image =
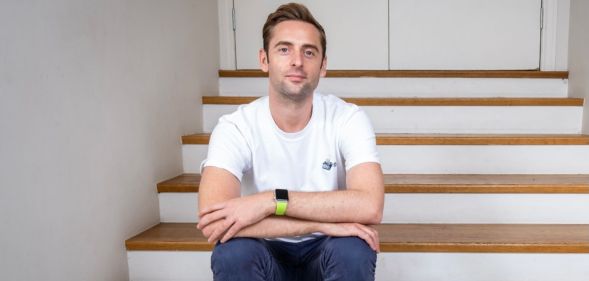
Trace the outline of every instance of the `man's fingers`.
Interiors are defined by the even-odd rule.
[[[380,252],[380,245],[379,241],[378,232],[374,229],[370,227],[362,225],[360,225],[361,230],[365,232],[370,238],[373,242],[373,245],[376,247],[372,248],[377,252]]]
[[[371,238],[372,239],[375,246],[375,250],[376,252],[380,252],[380,245],[379,241],[378,232],[374,229],[373,228],[368,226],[362,225],[362,229],[367,232],[367,233]]]
[[[208,242],[211,243],[213,243],[219,240],[221,236],[222,235],[226,232],[228,228],[229,228],[233,225],[234,221],[225,220],[225,222],[220,225],[215,230],[208,238]]]
[[[225,203],[219,203],[205,208],[199,212],[199,217],[202,217],[209,213],[225,208]]]
[[[208,237],[210,237],[214,230],[212,226],[209,225],[209,226],[202,228],[201,231],[205,237],[207,237],[208,240]]]
[[[350,236],[354,236],[359,238],[363,240],[376,252],[380,252],[380,246],[378,232],[374,228],[362,224],[354,223],[337,223],[331,224],[327,223],[323,225],[327,228],[320,230],[327,235],[341,237]]]
[[[358,233],[357,235],[361,238],[366,241],[373,250],[377,252],[380,252],[380,247],[379,243],[378,234],[373,228],[360,224],[354,224],[354,227]]]
[[[219,211],[215,211],[217,212],[208,213],[200,218],[200,220],[198,224],[197,223],[197,228],[201,229],[205,227],[211,223],[216,221],[225,217],[225,212]]]
[[[376,246],[374,243],[374,241],[370,235],[366,232],[361,229],[357,229],[357,233],[358,232],[356,235],[360,238],[366,241],[369,246],[375,251],[376,251]]]
[[[239,223],[240,222],[237,222],[233,224],[225,234],[221,240],[221,241],[219,242],[224,243],[235,236],[240,229],[241,231],[241,227]]]

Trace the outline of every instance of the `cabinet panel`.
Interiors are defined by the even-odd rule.
[[[328,69],[388,69],[388,0],[365,1],[349,0],[328,0],[316,1],[304,0],[299,2],[307,6],[326,31],[327,45]],[[262,28],[268,14],[272,12],[280,5],[291,1],[249,0],[235,0],[236,34],[236,69],[259,69],[257,58],[258,51],[262,46]]]
[[[541,0],[443,0],[390,0],[390,65],[391,69],[526,69],[539,69],[540,45],[540,20]]]

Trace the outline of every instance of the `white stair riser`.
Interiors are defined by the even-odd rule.
[[[489,281],[493,280],[512,281],[530,280],[539,281],[553,281],[558,280],[577,281],[586,280],[589,269],[586,264],[589,260],[589,254],[489,254],[441,253],[382,253],[378,255],[377,270],[377,281],[421,281],[426,280],[449,281]]]
[[[193,223],[198,221],[198,193],[158,193],[159,202],[160,222],[167,223]]]
[[[383,223],[523,223],[551,224],[555,223],[576,224],[589,224],[589,194],[386,194]],[[197,193],[159,193],[160,209],[160,221],[165,222],[198,222]]]
[[[375,132],[380,133],[412,133],[416,134],[447,133],[466,133],[507,134],[511,133],[530,134],[564,134],[568,133],[577,134],[581,132],[582,126],[582,107],[558,106],[361,106],[372,122]],[[203,105],[203,132],[212,132],[220,117],[235,111],[239,105]]]
[[[127,251],[129,278],[130,281],[185,281],[210,281],[214,279],[210,268],[210,260],[211,252],[183,251]]]
[[[516,254],[502,253],[498,254],[488,253],[380,253],[377,258],[376,281],[421,281],[426,280],[449,281],[489,281],[493,280],[510,281],[532,280],[537,281],[553,281],[557,280],[578,281],[585,281],[589,273],[589,254]],[[210,252],[139,251],[127,251],[130,281],[174,281],[178,280],[207,281],[213,280],[210,268]]]
[[[379,145],[377,148],[384,173],[417,174],[551,174],[589,174],[589,145]],[[183,145],[183,165],[185,173],[200,173],[200,164],[206,157],[208,145]]]
[[[320,93],[333,94],[340,97],[446,97],[454,98],[459,97],[567,97],[568,91],[568,79],[520,79],[498,78],[494,79],[482,78],[358,78],[322,78],[317,89]],[[219,90],[221,96],[262,96],[268,94],[268,78],[219,78]]]

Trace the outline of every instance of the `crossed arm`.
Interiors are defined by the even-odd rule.
[[[353,167],[347,172],[346,180],[347,190],[324,192],[289,192],[289,200],[286,217],[273,216],[276,206],[273,192],[263,192],[247,196],[240,197],[240,182],[230,173],[223,169],[215,167],[208,167],[204,169],[199,190],[199,214],[200,220],[198,226],[210,242],[222,241],[222,243],[234,237],[251,237],[266,238],[303,235],[318,232],[333,236],[358,236],[367,242],[374,250],[378,251],[378,233],[371,227],[367,225],[380,223],[384,204],[384,188],[382,171],[379,164],[370,162],[360,164]]]

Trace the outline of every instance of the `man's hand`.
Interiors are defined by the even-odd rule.
[[[379,237],[378,232],[372,227],[356,223],[326,223],[322,224],[319,231],[329,236],[343,237],[350,236],[356,236],[362,239],[367,242],[370,247],[376,252],[380,252]]]
[[[209,243],[219,240],[223,243],[235,236],[243,228],[256,223],[268,216],[274,213],[275,205],[271,192],[265,192],[243,197],[236,198],[204,208],[199,214],[200,220],[197,226],[201,231],[211,224],[222,219],[222,223],[216,224],[208,238]]]
[[[214,233],[216,229],[220,228],[220,225],[224,223],[224,219],[220,219],[207,225],[208,226],[200,228],[197,224],[197,226],[201,231],[206,238],[209,243],[214,244],[218,241],[217,240],[213,240],[209,238]]]

